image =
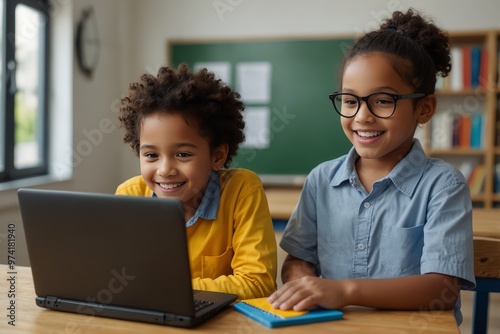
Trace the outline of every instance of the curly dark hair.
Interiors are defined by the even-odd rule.
[[[389,62],[404,80],[414,87],[415,91],[430,94],[435,93],[436,75],[446,77],[451,69],[451,63],[449,41],[447,32],[439,28],[429,19],[425,18],[417,11],[411,8],[405,13],[398,11],[393,12],[392,17],[387,19],[382,22],[379,29],[368,33],[353,43],[345,56],[343,68],[357,56],[377,52],[389,55]]]
[[[214,73],[204,69],[195,72],[191,71],[187,64],[180,64],[177,69],[166,67],[160,68],[156,76],[147,73],[142,75],[140,81],[129,85],[128,95],[121,100],[119,120],[125,131],[124,142],[129,144],[138,156],[140,143],[139,143],[141,124],[146,117],[158,113],[174,113],[182,115],[188,124],[197,128],[201,136],[207,139],[211,150],[222,144],[228,144],[229,148],[224,167],[228,168],[240,145],[245,139],[243,131],[245,125],[242,114],[244,107],[239,94],[215,77]]]

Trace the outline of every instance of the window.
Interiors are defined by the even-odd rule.
[[[0,0],[1,5],[0,26],[0,42],[4,51],[0,55],[0,76],[2,80],[0,91],[2,97],[0,104],[0,182],[48,174],[48,121],[47,100],[48,36],[49,18],[47,0]]]

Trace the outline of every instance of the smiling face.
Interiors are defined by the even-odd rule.
[[[435,110],[435,97],[431,95],[416,101],[412,99],[398,100],[396,111],[390,118],[384,119],[375,117],[369,110],[365,102],[363,101],[357,114],[352,118],[341,117],[342,128],[362,159],[374,159],[378,162],[382,162],[391,170],[411,149],[414,133],[418,124],[426,123],[432,116]],[[411,85],[404,81],[382,54],[376,53],[357,56],[346,65],[342,81],[342,92],[355,94],[362,97],[377,92],[384,92],[401,95],[415,92]]]
[[[141,174],[147,185],[158,197],[167,198],[177,198],[183,201],[187,219],[193,215],[201,200],[212,170],[219,170],[225,162],[227,155],[227,145],[222,145],[211,152],[208,140],[200,135],[196,128],[187,124],[183,117],[177,113],[156,113],[143,119],[140,134],[140,164]]]

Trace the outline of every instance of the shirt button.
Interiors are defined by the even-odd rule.
[[[358,249],[362,251],[363,250],[364,250],[366,246],[365,245],[364,243],[359,243],[357,246]]]
[[[369,202],[365,202],[364,205],[365,208],[369,208],[371,204]]]

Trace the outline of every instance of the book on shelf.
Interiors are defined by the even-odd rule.
[[[469,160],[465,160],[461,162],[460,166],[458,166],[459,171],[462,173],[465,179],[465,180],[469,180],[473,170],[475,166],[475,162]]]
[[[442,89],[446,87],[445,78],[444,78],[441,76],[436,76],[436,82],[435,87],[437,90]]]
[[[484,189],[484,185],[486,173],[486,169],[484,164],[478,164],[476,165],[475,165],[471,172],[470,176],[468,180],[468,183],[470,190],[471,195],[478,195],[482,193]]]
[[[452,46],[450,50],[451,58],[451,66],[452,64],[450,75],[450,79],[451,89],[458,91],[463,89],[463,67],[462,62],[463,64],[462,57],[463,53],[460,47],[456,46]]]
[[[457,140],[458,144],[457,146],[461,148],[470,148],[471,138],[471,116],[467,114],[462,115],[456,117],[460,120],[460,121],[458,125],[459,126],[458,131],[458,136]]]
[[[461,124],[462,120],[460,116],[456,115],[452,117],[452,147],[458,147],[459,145],[459,140],[461,133]]]
[[[469,48],[470,56],[470,71],[469,86],[472,88],[476,88],[480,87],[481,66],[481,62],[482,58],[481,59],[482,48],[479,46],[472,46]]]
[[[480,45],[455,45],[450,48],[451,62],[450,83],[448,87],[445,80],[440,88],[448,88],[454,91],[459,91],[465,89],[486,87],[488,75],[488,51]]]
[[[494,171],[494,192],[498,194],[499,192],[500,194],[500,162],[499,162],[495,164]]]
[[[480,60],[480,64],[479,69],[480,67],[479,74],[480,72],[479,79],[479,87],[484,88],[486,88],[488,83],[489,74],[488,73],[488,68],[489,54],[487,49],[482,49],[481,51]]]
[[[337,310],[324,309],[320,308],[308,311],[299,311],[275,309],[267,300],[267,298],[259,298],[243,300],[233,305],[234,309],[254,320],[270,328],[280,327],[326,321],[339,320],[343,318],[343,314],[341,311]]]
[[[472,116],[471,114],[470,136],[470,147],[475,149],[479,149],[483,147],[483,139],[484,133],[483,128],[484,118],[484,114],[473,114]]]
[[[453,131],[453,127],[452,123],[453,119],[451,113],[447,112],[437,112],[431,121],[431,147],[434,149],[448,149],[452,147]]]
[[[466,149],[470,148],[475,149],[480,149],[484,147],[484,113],[460,114],[455,114],[448,112],[436,113],[431,122],[431,147],[434,149],[446,149],[459,148]]]
[[[471,88],[471,84],[472,78],[471,74],[472,70],[471,63],[472,62],[471,57],[471,48],[468,46],[463,46],[461,47],[462,55],[462,60],[461,58],[462,64],[461,63],[462,69],[462,87],[463,89],[467,89]]]

